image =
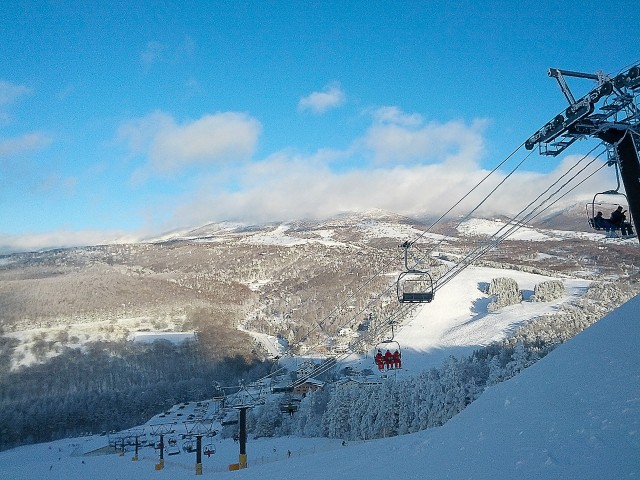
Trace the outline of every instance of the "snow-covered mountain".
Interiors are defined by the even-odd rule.
[[[65,344],[77,347],[89,341],[128,338],[136,333],[160,330],[179,332],[194,330],[188,321],[189,310],[227,303],[248,305],[258,297],[259,306],[248,309],[264,316],[265,302],[282,304],[268,307],[272,320],[289,315],[285,310],[295,309],[294,322],[305,324],[300,306],[288,305],[292,295],[305,302],[299,294],[314,284],[327,313],[346,298],[343,282],[356,286],[372,275],[383,274],[367,291],[372,295],[389,284],[403,267],[398,245],[407,240],[416,242],[418,252],[430,250],[456,261],[506,225],[499,219],[468,219],[456,228],[446,227],[438,232],[427,231],[429,223],[421,223],[390,213],[377,210],[360,214],[347,214],[322,222],[296,221],[268,225],[210,224],[194,229],[169,233],[145,243],[97,246],[0,256],[0,317],[6,335],[20,342],[15,351],[20,357],[14,364],[27,365],[38,357],[47,358],[65,346],[64,338],[76,339]],[[480,259],[553,277],[569,275],[589,281],[626,275],[634,269],[637,239],[607,238],[603,233],[545,229],[523,226],[511,235],[508,243],[501,249],[493,249]],[[286,321],[258,328],[254,318],[253,325],[244,325],[249,332],[287,334],[293,325]],[[440,297],[459,287],[450,287],[436,297],[435,305],[459,305],[457,298]],[[33,349],[36,336],[54,347],[36,356]],[[505,274],[474,271],[478,282],[491,282],[491,277]],[[480,302],[479,289],[466,282],[464,298],[475,295]],[[241,311],[237,312],[235,323],[244,324]],[[324,313],[316,311],[315,317],[321,319]]]

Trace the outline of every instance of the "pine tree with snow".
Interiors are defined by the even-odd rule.
[[[534,290],[534,294],[531,301],[542,302],[549,302],[563,297],[566,293],[564,283],[559,280],[552,280],[541,282],[535,285]]]
[[[522,294],[515,279],[504,277],[492,279],[489,285],[486,293],[487,293],[496,297],[488,306],[488,310],[491,312],[495,311],[503,307],[520,303],[522,300]]]

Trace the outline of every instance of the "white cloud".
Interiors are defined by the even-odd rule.
[[[20,97],[30,92],[29,88],[23,85],[19,85],[6,81],[0,80],[0,106],[8,105],[13,102]]]
[[[9,157],[42,149],[51,143],[51,138],[46,134],[35,132],[37,133],[30,133],[17,137],[5,139],[0,139],[0,158]]]
[[[395,106],[385,106],[377,109],[372,112],[372,116],[375,122],[385,124],[389,123],[407,127],[416,127],[423,123],[423,119],[421,115],[416,113],[412,114],[403,113],[402,110]]]
[[[346,98],[345,94],[338,83],[333,83],[325,87],[323,91],[313,92],[307,96],[300,99],[298,103],[298,109],[302,111],[308,110],[316,114],[320,114],[324,113],[330,109],[338,107],[344,104]]]
[[[438,216],[467,194],[489,173],[481,168],[447,163],[354,170],[344,173],[331,172],[327,162],[327,156],[332,157],[340,152],[320,152],[316,155],[306,156],[287,151],[277,153],[258,163],[246,163],[236,173],[237,186],[232,190],[226,189],[221,179],[215,174],[200,177],[200,187],[188,193],[185,197],[172,199],[171,204],[176,205],[169,222],[159,226],[157,219],[166,217],[168,204],[150,206],[148,222],[144,233],[124,235],[120,232],[80,231],[59,231],[42,234],[15,236],[0,236],[0,252],[31,250],[46,248],[136,241],[150,234],[176,227],[201,225],[209,221],[237,220],[256,223],[306,218],[325,218],[345,211],[365,211],[375,207],[409,216]],[[484,215],[502,214],[513,215],[528,204],[581,157],[566,157],[551,173],[517,172],[476,213]],[[450,215],[457,216],[464,215],[480,203],[484,198],[505,176],[505,172],[497,172],[494,177],[462,202]],[[601,180],[594,179],[591,183],[585,183],[571,198],[602,189]],[[592,171],[602,164],[603,160],[592,166]]]
[[[347,211],[363,211],[375,207],[411,216],[431,215],[439,216],[471,191],[489,173],[474,162],[448,162],[440,158],[438,163],[388,166],[384,165],[373,168],[336,172],[329,168],[325,152],[310,156],[298,155],[292,152],[281,152],[255,164],[247,164],[237,174],[237,184],[233,191],[228,191],[214,178],[203,178],[201,188],[180,201],[174,213],[175,225],[196,225],[210,221],[233,220],[260,222],[306,218],[323,218]],[[518,171],[478,210],[479,214],[491,215],[498,214],[515,215],[579,159],[573,157],[564,161],[553,171],[547,174]],[[488,193],[507,175],[503,172],[498,172],[463,201],[450,215],[464,215],[480,204]],[[597,189],[593,183],[584,185],[566,200],[573,201],[581,194]],[[505,168],[513,168],[521,157],[513,160]],[[478,141],[471,135],[470,143],[474,144]],[[462,146],[460,151],[466,151],[468,147]]]
[[[89,230],[82,231],[58,230],[50,232],[18,235],[4,235],[0,234],[0,254],[19,252],[36,251],[44,249],[60,248],[116,243],[139,242],[141,237],[127,233]]]
[[[165,197],[149,204],[144,211],[146,233],[216,221],[232,220],[260,222],[306,218],[324,218],[346,211],[360,211],[379,208],[410,216],[440,215],[472,190],[487,173],[480,165],[484,151],[484,120],[423,123],[421,116],[402,113],[399,109],[385,107],[374,112],[370,128],[343,150],[325,148],[308,155],[287,148],[260,160],[251,159],[262,126],[256,120],[245,114],[230,112],[207,115],[193,121],[178,123],[169,114],[158,112],[122,124],[118,133],[133,153],[144,156],[146,174],[169,174],[187,166],[215,164],[217,168],[198,170],[198,179],[182,197]],[[478,215],[515,214],[578,161],[578,157],[566,157],[553,172],[546,174],[518,170],[478,211]],[[107,232],[61,232],[44,235],[0,238],[0,246],[24,249],[102,243],[112,240],[117,235]],[[451,215],[464,215],[480,203],[485,197],[527,153],[523,152],[465,199]],[[75,178],[48,177],[42,187],[72,192],[76,187]],[[592,180],[570,197],[606,189]],[[4,143],[4,151],[16,151],[20,141],[13,144]],[[25,140],[23,145],[38,144],[35,137],[30,142]]]
[[[149,162],[147,168],[154,172],[168,174],[188,166],[250,159],[255,150],[262,127],[259,121],[243,113],[227,112],[206,115],[196,120],[179,125],[170,115],[160,112],[156,112],[143,118],[122,124],[118,133],[120,138],[128,142],[132,152],[146,154]]]
[[[140,54],[140,59],[145,69],[149,69],[152,65],[156,63],[162,59],[167,47],[163,44],[159,42],[155,41],[148,41],[144,49]]]
[[[23,85],[16,84],[6,81],[0,80],[0,126],[9,124],[11,120],[9,113],[2,108],[5,107],[15,102],[19,98],[30,93],[30,89]]]
[[[387,110],[384,114],[384,122],[373,124],[359,142],[363,149],[367,150],[377,163],[392,163],[447,161],[461,162],[466,163],[479,161],[484,151],[484,145],[483,132],[486,122],[481,120],[477,120],[468,125],[461,121],[452,121],[444,123],[432,122],[422,126],[417,116],[410,116]]]

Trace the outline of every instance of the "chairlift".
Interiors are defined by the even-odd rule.
[[[629,214],[628,209],[628,202],[625,194],[611,190],[611,191],[600,192],[595,194],[593,200],[589,203],[586,204],[586,214],[589,225],[592,229],[600,231],[605,230],[609,230],[606,226],[606,224],[599,223],[597,218],[598,213],[602,213],[604,220],[608,220],[608,215],[619,207],[622,207],[622,209],[625,214]],[[615,195],[615,199],[611,197]],[[631,221],[630,217],[627,221]]]
[[[165,446],[165,450],[168,456],[169,455],[175,455],[180,454],[180,450],[178,447],[177,443],[177,439],[174,435],[168,439],[167,445]]]
[[[427,272],[408,267],[408,250],[411,245],[408,241],[399,246],[404,249],[404,259],[405,271],[400,274],[397,280],[397,298],[400,303],[430,303],[434,297],[434,288],[432,276]]]
[[[203,453],[208,457],[216,453],[216,449],[214,444],[212,443],[208,443],[210,444],[206,444],[203,448]]]
[[[289,398],[280,404],[280,409],[281,413],[288,414],[291,416],[298,411],[299,407],[300,400],[293,398]]]
[[[375,347],[374,362],[376,365],[379,372],[383,374],[390,370],[402,369],[402,351],[399,343],[394,338],[394,329],[395,321],[391,321],[391,338],[380,341]]]
[[[610,151],[608,164],[615,166],[617,185],[615,189],[596,193],[591,202],[586,204],[586,213],[589,226],[593,229],[599,231],[605,230],[608,233],[612,233],[616,230],[621,229],[619,225],[609,225],[608,218],[603,215],[608,215],[620,207],[625,214],[629,214],[629,218],[625,219],[625,223],[632,224],[628,207],[629,203],[626,194],[620,191],[620,182],[619,167],[615,151]]]
[[[183,444],[183,450],[187,453],[194,453],[196,450],[196,446],[195,442],[191,439],[187,439]]]

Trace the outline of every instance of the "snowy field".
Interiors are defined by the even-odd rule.
[[[247,448],[249,469],[231,472],[226,471],[228,464],[238,462],[238,446],[231,440],[216,440],[217,454],[203,460],[203,477],[248,479],[311,480],[332,478],[367,479],[387,477],[406,479],[494,479],[498,478],[555,479],[619,479],[640,477],[640,326],[637,319],[640,297],[636,297],[511,380],[488,388],[480,398],[442,427],[398,437],[342,445],[339,440],[295,438],[249,439]],[[150,447],[141,450],[138,462],[132,461],[133,451],[124,454],[82,455],[107,443],[106,437],[97,436],[22,447],[0,453],[0,471],[6,480],[63,479],[68,480],[165,479],[180,480],[195,477],[194,455],[184,453],[166,458],[165,470],[156,471],[157,455]]]

